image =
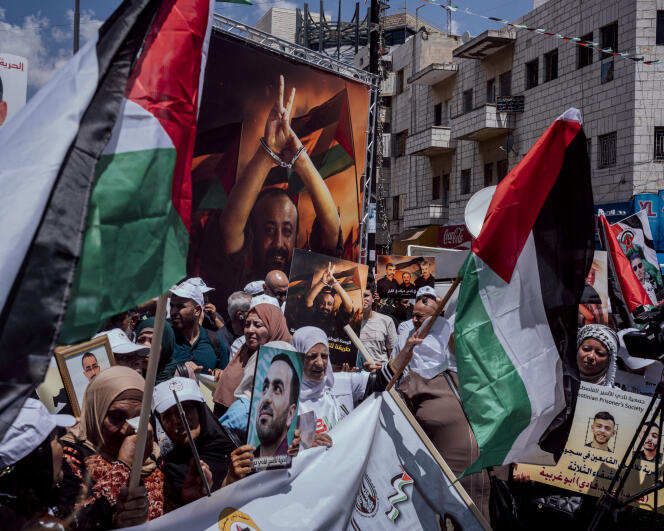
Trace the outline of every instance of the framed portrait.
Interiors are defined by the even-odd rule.
[[[85,390],[89,382],[93,380],[100,372],[116,364],[107,336],[104,335],[86,342],[56,350],[55,357],[67,397],[71,406],[74,415],[79,417],[81,413],[81,406]]]
[[[247,444],[256,447],[252,464],[252,471],[291,467],[291,457],[286,453],[293,441],[298,421],[298,407],[303,369],[303,355],[289,350],[271,347],[261,346],[258,353],[253,385],[249,420]]]

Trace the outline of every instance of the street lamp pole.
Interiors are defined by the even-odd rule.
[[[73,44],[73,53],[76,54],[79,49],[80,22],[80,0],[75,0],[74,21]]]

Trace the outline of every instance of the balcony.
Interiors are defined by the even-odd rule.
[[[391,134],[387,133],[383,133],[382,138],[382,158],[388,158],[392,156],[392,139]]]
[[[516,40],[516,35],[515,31],[508,31],[488,30],[455,49],[452,56],[469,59],[482,60],[495,53]]]
[[[515,117],[513,113],[497,112],[495,104],[486,104],[475,109],[470,112],[453,118],[452,123],[452,138],[460,140],[464,140],[483,141],[498,136],[504,135],[512,131],[515,127]]]
[[[395,73],[392,72],[387,75],[387,78],[381,81],[381,89],[380,91],[382,96],[393,96],[397,93],[395,91],[396,87],[396,83],[395,81],[396,77]]]
[[[453,63],[447,62],[449,63],[434,63],[417,72],[412,76],[407,79],[408,83],[418,85],[425,85],[432,86],[446,80],[450,79],[456,75],[458,71],[458,65]]]
[[[428,205],[411,208],[406,208],[404,211],[404,228],[409,229],[409,228],[418,227],[429,225],[440,225],[447,221],[449,213],[449,208],[440,204],[428,204]],[[418,242],[414,241],[411,243],[415,244]]]
[[[416,133],[408,136],[406,142],[406,155],[426,156],[430,157],[453,152],[456,148],[456,140],[452,139],[451,132],[449,127],[433,126]]]

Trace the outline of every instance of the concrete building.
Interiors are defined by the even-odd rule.
[[[628,201],[636,194],[664,189],[664,74],[659,67],[640,64],[556,39],[512,28],[497,31],[489,30],[450,51],[447,46],[436,46],[430,54],[421,33],[390,53],[397,87],[391,101],[392,149],[386,199],[390,238],[394,241],[410,237],[410,243],[418,243],[412,236],[428,226],[462,224],[466,202],[477,190],[500,181],[520,160],[549,125],[570,106],[581,109],[590,155],[595,205]],[[521,18],[521,24],[600,43],[598,47],[644,54],[648,60],[664,59],[664,23],[664,1],[625,0],[620,2],[549,0]],[[499,96],[524,96],[523,112],[498,114],[495,102]],[[434,38],[451,41],[456,37],[440,35]]]

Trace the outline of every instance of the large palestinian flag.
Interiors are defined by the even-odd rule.
[[[473,243],[472,251],[460,272],[463,278],[455,318],[455,343],[462,402],[480,448],[480,457],[465,473],[470,473],[489,466],[518,462],[550,464],[562,454],[572,420],[578,387],[578,370],[576,364],[576,319],[585,277],[593,261],[594,223],[589,161],[579,110],[569,109],[551,125],[521,161],[498,186],[489,207],[481,233]]]
[[[56,341],[70,342],[90,337],[105,318],[158,295],[184,276],[191,208],[190,164],[194,144],[199,95],[214,6],[211,0],[126,0],[100,29],[98,34],[0,131],[0,152],[4,166],[0,209],[13,221],[0,235],[0,301],[3,310],[0,325],[0,357],[3,369],[0,378],[0,436],[37,383],[41,382]]]

